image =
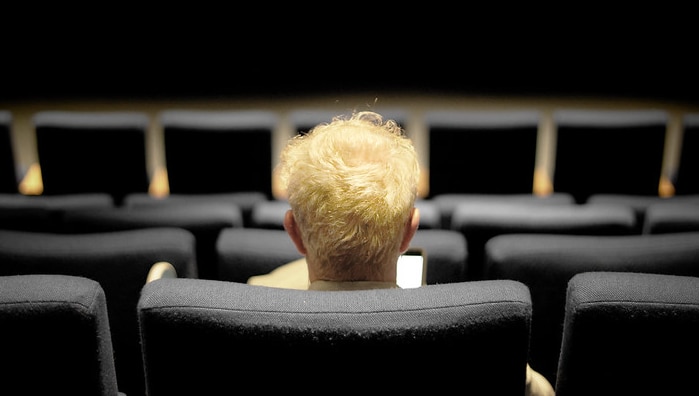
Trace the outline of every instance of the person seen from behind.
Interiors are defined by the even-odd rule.
[[[282,151],[277,169],[291,208],[284,216],[284,227],[299,252],[304,258],[282,266],[268,274],[252,277],[247,282],[255,285],[316,290],[354,290],[380,288],[398,288],[396,266],[399,255],[407,250],[419,224],[419,210],[414,206],[417,195],[420,172],[418,157],[412,142],[394,120],[384,120],[380,114],[363,110],[348,117],[337,116],[328,124],[319,124],[307,133],[293,137]],[[525,395],[554,395],[553,388],[547,379],[527,365]]]

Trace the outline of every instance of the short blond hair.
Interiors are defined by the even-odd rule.
[[[278,168],[280,179],[287,191],[287,196],[309,257],[313,257],[320,270],[340,277],[345,280],[366,280],[380,271],[377,267],[373,272],[371,264],[397,259],[399,247],[416,199],[420,169],[417,154],[411,140],[407,138],[402,128],[393,120],[384,120],[380,114],[368,111],[354,113],[350,116],[336,116],[330,123],[317,125],[306,134],[294,136],[282,151]]]

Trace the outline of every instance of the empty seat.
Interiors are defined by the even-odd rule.
[[[699,385],[696,374],[699,370],[699,362],[696,358],[699,348],[699,278],[693,277],[640,273],[592,272],[573,276],[568,285],[559,369],[556,396],[603,394],[614,395],[685,395],[695,393]]]
[[[179,110],[173,109],[161,112],[160,119],[163,134],[165,158],[170,194],[194,194],[244,192],[261,192],[268,198],[272,197],[273,136],[279,119],[275,112],[263,110]]]
[[[173,228],[154,228],[141,230],[73,235],[15,231],[0,231],[0,275],[41,274],[54,274],[86,277],[99,282],[106,296],[119,390],[129,395],[144,395],[144,382],[137,319],[135,308],[141,289],[146,282],[152,267],[159,262],[169,262],[181,277],[196,277],[196,260],[193,235],[186,230]],[[69,354],[61,358],[68,360]]]
[[[553,112],[556,135],[555,165],[553,181],[554,191],[572,193],[577,203],[584,203],[594,193],[658,196],[663,162],[668,116],[665,111],[653,109],[629,110],[561,109]]]
[[[682,122],[682,138],[678,164],[676,171],[672,178],[675,189],[675,194],[680,195],[688,195],[699,194],[699,113],[692,113],[683,115]]]
[[[130,230],[159,227],[174,227],[187,230],[195,237],[196,258],[197,268],[196,277],[211,279],[217,279],[216,253],[215,248],[219,233],[224,229],[232,227],[242,227],[242,216],[239,208],[230,203],[193,201],[161,205],[70,211],[64,214],[62,223],[64,232],[74,234]]]
[[[496,202],[524,204],[561,205],[568,205],[575,204],[574,198],[570,194],[560,193],[554,193],[546,195],[535,195],[530,193],[514,194],[480,194],[458,193],[446,193],[432,196],[429,200],[439,213],[440,219],[440,226],[447,229],[451,228],[451,224],[454,211],[459,204],[464,203],[477,204],[481,202],[489,203]]]
[[[341,384],[343,391],[358,393],[366,391],[366,381],[348,381],[348,374],[357,372],[358,363],[362,372],[374,374],[391,370],[399,373],[372,384],[372,389],[379,392],[414,392],[416,381],[429,381],[430,392],[441,393],[453,391],[453,377],[466,382],[474,394],[524,394],[530,311],[529,291],[519,282],[503,281],[429,285],[417,288],[349,291],[310,291],[254,286],[241,283],[191,279],[164,279],[145,285],[138,307],[143,345],[148,394],[152,396],[180,394],[212,394],[231,387],[231,373],[240,378],[260,378],[260,370],[268,371],[263,387],[268,393],[286,392],[312,371],[313,388],[332,389]],[[415,362],[416,367],[407,367],[406,362]]]
[[[530,351],[530,363],[535,369],[548,378],[552,384],[556,384],[556,371],[561,345],[566,289],[568,282],[575,274],[593,271],[638,272],[693,276],[699,276],[699,232],[656,235],[545,235],[521,234],[496,236],[487,242],[485,279],[510,279],[519,281],[527,285],[531,292],[533,308]],[[599,388],[599,393],[605,393],[603,388]]]
[[[636,234],[637,227],[635,214],[631,208],[612,205],[534,205],[515,201],[509,202],[472,202],[459,204],[453,214],[451,229],[461,232],[468,242],[468,267],[467,280],[475,280],[483,277],[485,255],[484,251],[486,243],[492,238],[498,235],[518,233],[541,234],[615,235]]]
[[[689,195],[687,196],[675,196],[648,206],[643,227],[643,233],[650,234],[657,234],[699,231],[699,195]]]
[[[150,124],[150,119],[146,113],[136,112],[113,112],[41,111],[34,115],[33,120],[36,136],[36,144],[43,185],[43,194],[50,195],[84,193],[108,193],[112,195],[116,204],[120,205],[123,198],[128,193],[148,191],[149,183],[146,155],[146,138]]]
[[[146,193],[138,193],[130,194],[124,198],[123,206],[135,208],[142,207],[172,206],[193,205],[197,206],[211,204],[215,206],[226,205],[232,205],[240,210],[242,217],[242,226],[252,226],[252,214],[254,206],[258,203],[265,202],[269,200],[266,194],[260,191],[245,191],[243,192],[215,193],[193,194],[170,194],[164,197],[156,197]]]
[[[533,110],[474,110],[470,111],[454,110],[433,110],[425,113],[424,118],[426,124],[429,142],[429,197],[444,194],[460,193],[481,194],[513,194],[532,193],[537,152],[537,142],[540,114]]]
[[[106,208],[115,208],[114,198],[108,193],[100,193],[68,194],[58,195],[26,195],[15,193],[0,194],[0,229],[8,229],[45,232],[63,232],[63,215],[69,211],[76,210]]]
[[[91,396],[119,396],[105,292],[98,282],[82,277],[58,275],[17,275],[13,276],[0,276],[0,356],[3,368],[2,387],[5,393],[14,393],[28,395],[42,395],[57,394]]]

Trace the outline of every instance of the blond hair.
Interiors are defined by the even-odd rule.
[[[384,121],[381,115],[374,112],[354,112],[350,117],[336,116],[330,123],[317,125],[306,134],[294,136],[282,151],[278,171],[309,257],[315,261],[320,271],[342,280],[369,280],[379,272],[378,264],[397,260],[400,244],[415,202],[420,171],[417,154],[411,140],[406,137],[401,127],[393,120]]]

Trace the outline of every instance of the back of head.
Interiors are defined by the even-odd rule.
[[[357,112],[348,117],[336,117],[330,123],[318,125],[307,133],[295,136],[281,153],[279,174],[286,188],[288,199],[308,252],[307,257],[315,261],[321,271],[331,271],[337,277],[344,279],[371,276],[365,272],[372,267],[355,268],[352,263],[395,262],[403,234],[416,198],[419,175],[419,164],[415,149],[398,124],[392,120],[384,121],[381,115],[373,112]]]

